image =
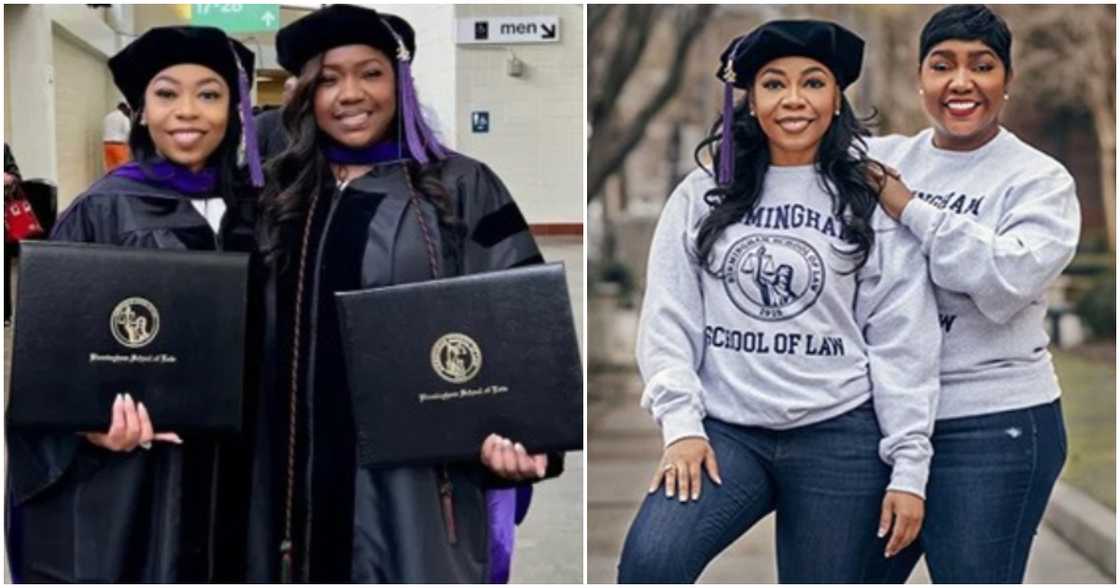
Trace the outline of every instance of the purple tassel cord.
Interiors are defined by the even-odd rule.
[[[719,163],[717,181],[720,185],[729,185],[733,182],[734,169],[732,120],[733,116],[733,88],[732,83],[724,81],[724,101],[722,117],[722,135],[719,150]]]
[[[412,157],[423,166],[430,162],[429,153],[436,159],[446,159],[447,151],[439,142],[424,120],[417,96],[411,69],[411,54],[402,38],[385,19],[381,19],[382,25],[390,32],[397,44],[398,48],[396,57],[398,61],[398,85],[400,97],[399,105],[405,142]]]
[[[249,84],[247,74],[239,66],[240,111],[242,119],[243,133],[246,149],[246,156],[249,166],[252,185],[258,188],[263,187],[264,179],[257,141],[257,137],[254,118],[252,114]]]
[[[263,173],[258,146],[255,122],[252,112],[250,87],[248,77],[235,50],[231,45],[234,61],[238,70],[238,82],[240,98],[239,103],[247,161],[249,167],[252,185],[257,188],[263,187],[264,183]]]
[[[399,56],[399,78],[401,101],[401,110],[405,139],[409,150],[416,161],[423,165],[429,162],[428,152],[436,159],[443,159],[447,157],[446,152],[424,120],[416,94],[412,75],[410,61],[405,50],[404,55]]]

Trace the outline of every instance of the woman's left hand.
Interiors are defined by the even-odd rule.
[[[900,219],[904,209],[913,197],[909,189],[902,181],[898,171],[877,161],[868,167],[869,174],[874,182],[881,187],[879,198],[880,204],[888,215],[896,220]],[[881,165],[882,170],[878,169]]]
[[[529,455],[523,445],[491,433],[485,440],[481,449],[481,462],[497,475],[503,478],[520,481],[525,480],[533,480],[543,478],[547,469],[548,459],[546,454]]]
[[[916,539],[921,529],[924,518],[924,501],[921,497],[907,492],[888,490],[883,501],[878,536],[883,539],[890,530],[890,537],[884,555],[887,559],[892,557],[909,545]]]

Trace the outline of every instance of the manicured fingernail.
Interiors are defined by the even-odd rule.
[[[885,537],[887,532],[887,529],[883,528],[879,528],[877,532],[877,537],[881,539]]]
[[[699,498],[699,492],[694,492],[692,495],[692,499],[693,501],[697,501]]]
[[[722,480],[718,476],[714,478],[714,480],[718,485],[722,485]]]
[[[544,466],[538,466],[537,469],[537,473],[539,478],[543,478],[545,476],[546,472],[546,467]]]
[[[527,452],[525,448],[522,444],[518,442],[514,446],[515,450],[519,453],[524,454],[528,453]]]
[[[672,498],[673,494],[673,491],[667,485],[665,493],[667,498]]]
[[[890,558],[891,558],[893,554],[889,551],[885,551],[884,553],[884,557],[889,559]]]
[[[134,404],[134,400],[133,399],[129,393],[125,393],[125,399],[127,403]]]

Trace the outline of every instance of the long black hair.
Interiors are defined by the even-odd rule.
[[[234,204],[238,194],[242,192],[245,185],[243,174],[238,170],[238,154],[242,133],[242,127],[238,103],[231,88],[230,94],[225,135],[215,151],[207,159],[207,165],[215,167],[217,172],[216,192],[230,207]],[[147,175],[154,178],[158,174],[146,164],[164,157],[159,154],[150,134],[148,126],[140,124],[145,108],[143,96],[131,115],[131,128],[128,141],[133,160],[137,162]]]
[[[863,268],[874,241],[874,234],[870,220],[879,200],[880,187],[867,178],[868,167],[879,165],[868,158],[866,144],[861,137],[869,135],[865,123],[874,119],[875,113],[863,120],[858,118],[845,97],[841,94],[840,114],[835,116],[819,145],[815,166],[822,187],[832,198],[832,214],[842,221],[841,239],[853,246],[847,250],[838,248],[839,254],[855,259],[855,266],[844,274]],[[749,115],[747,99],[734,108],[732,129],[734,152],[734,175],[730,185],[717,185],[705,193],[704,198],[711,209],[701,222],[695,244],[694,259],[710,273],[716,273],[712,256],[713,245],[728,226],[740,221],[756,207],[762,194],[763,181],[770,163],[768,140],[757,120]],[[713,125],[708,136],[700,142],[693,154],[697,162],[702,168],[701,153],[707,148],[712,161],[719,161],[718,146],[722,138],[720,117]]]
[[[260,215],[258,225],[260,245],[265,261],[282,272],[292,269],[292,260],[300,241],[300,232],[311,202],[334,189],[334,176],[321,147],[326,137],[315,122],[314,99],[322,68],[322,54],[308,60],[298,78],[290,100],[283,108],[281,116],[289,141],[285,149],[266,164],[266,183],[260,199]],[[447,237],[443,242],[445,254],[456,252],[465,234],[464,225],[458,217],[450,193],[440,178],[443,161],[435,160],[423,166],[409,159],[406,168],[408,178],[419,194],[436,207],[441,233]],[[400,104],[398,99],[398,110],[389,128],[395,130],[397,137],[401,136]],[[399,80],[395,59],[390,61]]]

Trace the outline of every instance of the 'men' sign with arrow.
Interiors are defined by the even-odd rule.
[[[457,34],[457,44],[502,44],[547,43],[559,42],[559,16],[536,16],[534,17],[475,17],[458,19]]]
[[[192,4],[191,9],[191,23],[194,25],[218,27],[228,33],[246,33],[268,31],[275,31],[279,29],[279,4]]]

